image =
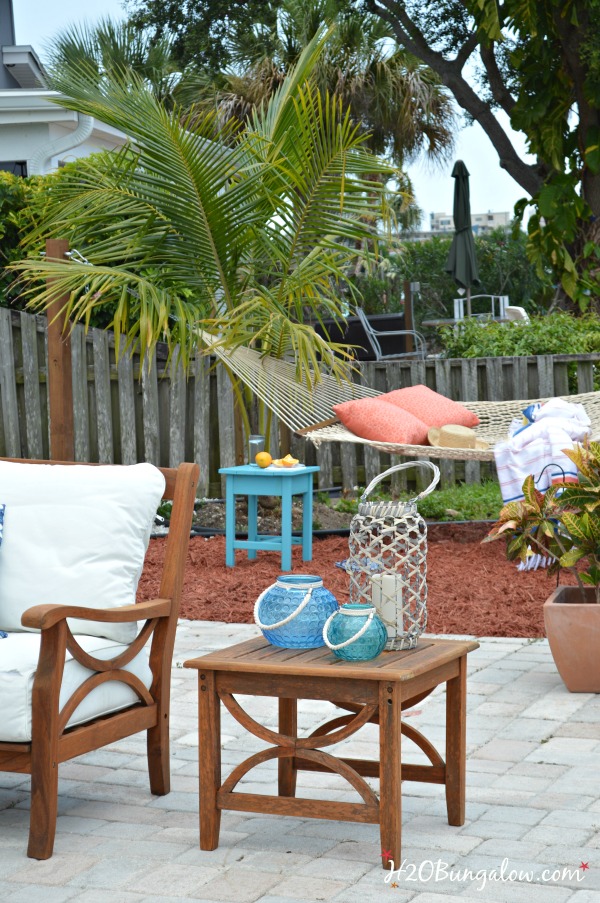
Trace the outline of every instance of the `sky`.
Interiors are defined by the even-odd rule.
[[[480,126],[475,124],[461,130],[456,137],[456,147],[451,160],[442,166],[433,167],[426,162],[417,162],[408,168],[415,192],[417,203],[424,213],[422,228],[428,228],[430,212],[452,213],[454,182],[450,175],[455,159],[463,159],[470,173],[471,208],[474,215],[479,213],[512,211],[515,202],[526,194],[515,181],[499,167],[497,154]],[[47,0],[13,0],[17,44],[31,44],[43,60],[44,48],[56,33],[70,25],[85,22],[92,24],[104,16],[119,18],[124,15],[122,0],[62,0],[52,3]],[[518,154],[525,152],[523,138],[510,130]]]

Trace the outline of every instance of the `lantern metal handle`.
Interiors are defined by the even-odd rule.
[[[407,468],[416,466],[427,467],[431,469],[433,473],[432,480],[428,487],[419,494],[414,497],[413,501],[417,501],[427,496],[434,490],[438,483],[440,478],[440,469],[430,461],[416,461],[414,462],[407,462],[393,466],[380,474],[371,481],[364,491],[360,498],[359,502],[364,501],[376,485],[381,482],[384,478],[393,473]]]

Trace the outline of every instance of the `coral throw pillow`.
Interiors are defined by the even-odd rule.
[[[339,419],[349,430],[362,438],[396,444],[427,444],[428,425],[407,411],[378,397],[347,401],[333,407],[334,411]]]
[[[404,410],[425,423],[429,427],[441,427],[448,424],[459,425],[472,428],[480,423],[479,418],[472,412],[460,404],[432,390],[423,384],[387,392],[381,399]]]

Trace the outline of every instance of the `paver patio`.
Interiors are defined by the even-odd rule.
[[[488,901],[495,903],[598,903],[600,896],[600,695],[569,694],[558,677],[545,640],[480,639],[481,647],[469,655],[467,746],[467,819],[462,828],[447,825],[443,786],[409,783],[403,785],[403,874],[391,876],[380,868],[379,826],[223,812],[220,847],[214,852],[199,851],[197,780],[197,674],[180,667],[183,660],[258,634],[255,626],[183,621],[179,624],[173,673],[172,753],[172,792],[164,798],[151,797],[147,782],[144,736],[130,738],[61,766],[58,830],[53,858],[42,863],[26,858],[29,797],[29,778],[15,774],[0,774],[0,899],[5,903],[164,903],[199,901],[307,903],[323,900],[339,903]],[[261,745],[223,711],[223,770],[228,770]],[[446,702],[438,690],[407,717],[441,748]],[[356,796],[339,777],[305,771],[298,777],[301,795],[350,801]],[[372,724],[345,744],[349,755],[377,757],[377,732]],[[243,790],[269,793],[278,766],[269,762],[245,778]],[[306,702],[299,705],[299,728],[308,729],[332,710],[327,703]],[[277,704],[271,699],[252,699],[247,710],[274,728]],[[425,761],[408,740],[403,743],[404,761]],[[530,877],[511,877],[512,870],[532,873]]]

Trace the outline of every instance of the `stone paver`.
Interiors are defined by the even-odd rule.
[[[124,740],[62,766],[56,847],[52,860],[39,863],[26,858],[30,782],[24,775],[0,774],[0,900],[4,903],[222,903],[314,903],[321,900],[337,903],[469,903],[597,903],[600,899],[600,698],[589,694],[568,694],[557,675],[546,641],[488,638],[469,657],[467,741],[467,819],[462,828],[447,825],[443,787],[405,782],[403,786],[403,861],[391,879],[381,868],[378,826],[229,812],[223,813],[220,846],[214,853],[199,850],[197,776],[198,770],[196,673],[182,668],[184,659],[257,635],[254,626],[181,621],[178,631],[172,681],[172,793],[160,799],[149,795],[143,735]],[[263,748],[263,743],[247,736],[230,714],[223,712],[223,770],[225,775],[252,750]],[[443,739],[445,696],[438,690],[405,716],[438,746]],[[301,795],[357,802],[357,796],[338,776],[308,772],[298,778]],[[298,722],[306,732],[329,718],[330,706],[322,702],[301,702]],[[372,725],[346,744],[345,755],[377,756],[377,731]],[[276,764],[268,763],[243,781],[246,792],[268,792],[276,778]],[[274,728],[277,708],[272,699],[241,700],[255,718]],[[422,753],[406,740],[402,747],[406,761],[423,762]],[[543,882],[540,876],[544,870],[555,877]],[[581,862],[589,861],[589,871],[580,871]],[[505,868],[502,879],[491,878]]]

